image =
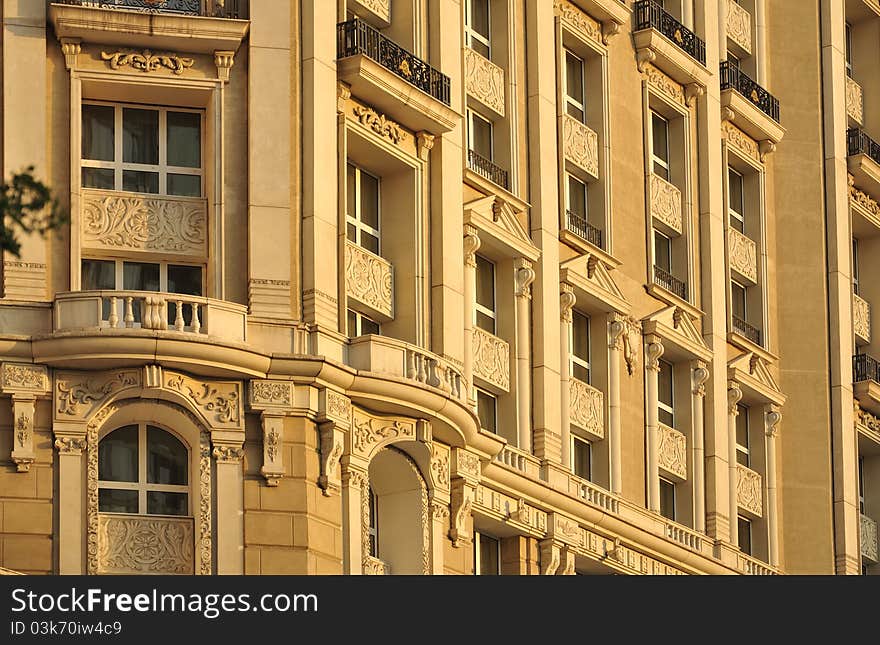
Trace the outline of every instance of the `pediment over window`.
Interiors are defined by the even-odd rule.
[[[482,239],[482,245],[486,247],[501,246],[500,251],[505,255],[516,257],[524,257],[535,262],[540,256],[540,251],[533,243],[528,233],[511,205],[497,196],[491,195],[464,204],[464,223],[472,225],[491,239]]]
[[[631,307],[623,294],[617,286],[608,268],[597,255],[587,254],[575,258],[563,264],[560,273],[560,281],[572,286],[579,303],[587,303],[593,308],[608,312],[615,312],[626,315],[630,312]]]
[[[653,334],[663,339],[666,350],[665,354],[670,355],[671,344],[683,358],[695,358],[710,361],[713,354],[704,341],[698,328],[699,320],[683,309],[673,305],[660,310],[644,318],[642,323],[644,335]]]
[[[751,394],[755,399],[780,405],[784,404],[786,397],[780,392],[778,384],[770,371],[768,362],[754,353],[748,352],[740,355],[728,362],[728,379],[738,382],[745,395]]]

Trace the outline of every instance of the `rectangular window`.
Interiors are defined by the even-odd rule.
[[[350,163],[347,166],[347,205],[346,224],[348,240],[377,255],[380,251],[380,220],[379,179]]]
[[[731,285],[731,308],[733,316],[743,322],[747,322],[747,306],[746,287],[732,280]]]
[[[861,514],[865,514],[864,479],[864,457],[859,456],[858,461],[858,477],[859,499],[859,511]]]
[[[591,482],[591,443],[576,436],[572,436],[572,470],[575,475]]]
[[[859,253],[858,249],[859,245],[858,239],[853,238],[852,243],[852,270],[853,290],[856,295],[859,295]]]
[[[728,168],[728,203],[729,225],[741,233],[745,233],[744,206],[743,176],[732,168]]]
[[[88,102],[82,105],[81,165],[83,187],[165,195],[200,197],[203,193],[202,143],[203,115],[202,111]]]
[[[581,123],[585,123],[585,94],[584,71],[584,61],[567,49],[565,51],[565,95],[566,111],[568,115],[574,118]]]
[[[474,571],[476,575],[500,575],[500,542],[498,539],[477,531],[474,531]]]
[[[378,499],[371,486],[369,490],[369,523],[368,527],[369,545],[369,555],[373,557],[379,557],[378,550]]]
[[[651,114],[652,150],[652,172],[657,175],[668,181],[670,177],[669,166],[669,125],[667,120],[652,110]]]
[[[479,388],[475,388],[477,396],[477,409],[478,417],[482,429],[493,433],[497,433],[497,400],[495,396]]]
[[[666,272],[671,274],[672,270],[672,243],[671,239],[659,231],[654,230],[654,265]]]
[[[572,320],[569,337],[570,371],[571,377],[586,383],[591,383],[590,355],[591,351],[590,340],[590,318],[580,312],[572,311]]]
[[[676,517],[676,505],[675,484],[671,481],[660,477],[660,511],[661,515],[671,520],[675,521]]]
[[[748,555],[752,555],[752,530],[751,521],[739,515],[737,519],[738,537],[739,550]]]
[[[670,428],[674,428],[674,374],[673,365],[667,361],[659,360],[658,383],[658,409],[659,421]]]
[[[476,291],[475,322],[478,327],[492,334],[496,333],[496,320],[495,275],[495,265],[484,257],[476,255]]]
[[[164,262],[159,263],[112,260],[82,259],[81,264],[81,285],[83,290],[129,290],[176,293],[199,296],[203,295],[203,275],[204,267],[196,265],[181,265]]]
[[[477,52],[487,59],[490,59],[490,25],[489,0],[466,0],[465,7],[465,45]]]
[[[845,63],[846,73],[848,77],[852,78],[853,73],[852,66],[852,29],[850,23],[845,23]]]
[[[488,161],[492,161],[494,157],[493,150],[493,130],[492,121],[469,109],[467,111],[467,137],[468,149]]]
[[[736,457],[737,463],[750,468],[749,435],[749,408],[741,404],[737,404],[736,431]]]
[[[572,175],[567,174],[566,208],[569,213],[585,220],[587,216],[587,185]]]
[[[347,331],[349,338],[355,338],[364,335],[380,335],[380,327],[379,323],[352,309],[347,309]]]

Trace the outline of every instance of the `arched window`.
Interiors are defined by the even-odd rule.
[[[189,503],[188,449],[181,441],[169,432],[158,427],[142,423],[117,428],[106,435],[99,442],[98,480],[99,511],[103,513],[118,513],[185,516],[190,514]]]

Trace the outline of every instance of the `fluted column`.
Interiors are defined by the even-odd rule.
[[[734,546],[738,546],[738,529],[737,514],[738,510],[737,491],[736,429],[736,419],[738,415],[737,403],[742,399],[742,392],[739,385],[736,381],[728,381],[727,397],[728,405],[728,456],[729,478],[729,508],[728,512],[729,526],[729,542]]]
[[[531,262],[524,258],[517,258],[515,262],[516,274],[516,330],[517,400],[518,422],[518,447],[530,453],[532,449],[531,432],[531,390],[530,367],[530,326],[529,303],[531,299],[531,284],[534,280],[536,275]]]
[[[705,489],[704,466],[704,410],[705,384],[709,376],[709,372],[704,361],[696,361],[693,366],[692,375],[692,401],[693,435],[692,439],[693,461],[693,473],[694,529],[700,532],[705,532]]]
[[[621,419],[620,396],[620,365],[623,346],[623,337],[626,330],[626,323],[616,314],[611,314],[609,325],[609,369],[608,382],[609,420],[608,435],[610,458],[610,489],[612,493],[618,494],[622,493],[622,464],[620,431]]]
[[[463,242],[464,254],[464,283],[463,287],[464,307],[464,335],[463,374],[466,385],[468,400],[472,406],[476,406],[476,398],[473,386],[473,333],[476,279],[476,252],[480,249],[481,243],[477,229],[470,225],[465,225]]]
[[[776,437],[781,416],[777,406],[771,406],[769,411],[764,415],[765,431],[766,468],[764,476],[768,540],[769,563],[774,567],[779,566],[778,531],[777,503],[776,458]]]
[[[571,467],[570,402],[570,380],[569,331],[572,320],[572,309],[576,302],[576,297],[571,286],[566,284],[560,284],[560,371],[561,391],[560,395],[561,407],[560,426],[562,465],[567,468]]]
[[[647,409],[646,413],[647,425],[646,430],[647,452],[647,505],[649,510],[660,512],[660,493],[658,447],[659,441],[658,390],[659,360],[665,351],[660,338],[652,335],[645,338],[646,400]]]

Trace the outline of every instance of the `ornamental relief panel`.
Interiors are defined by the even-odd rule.
[[[262,380],[252,380],[250,383],[250,397],[249,406],[261,409],[266,406],[275,407],[289,407],[292,403],[292,383],[288,381]]]
[[[683,86],[670,77],[652,64],[646,64],[644,70],[645,77],[650,86],[682,106],[686,106],[686,99]]]
[[[860,338],[866,342],[870,343],[871,339],[871,319],[870,304],[865,300],[856,294],[853,294],[853,319],[854,333]]]
[[[745,50],[746,53],[751,53],[752,49],[751,22],[751,17],[748,11],[733,0],[727,0],[726,23],[726,32],[728,37]]]
[[[465,80],[467,93],[472,96],[491,109],[502,118],[505,114],[504,70],[471,49],[466,47],[464,51],[465,67]]]
[[[0,390],[6,393],[21,392],[27,392],[35,394],[45,394],[49,390],[47,367],[29,364],[3,363],[0,373]]]
[[[510,383],[509,344],[503,340],[475,326],[472,333],[474,369],[474,375],[483,379],[505,391],[509,391]]]
[[[757,247],[755,242],[732,227],[728,227],[728,252],[730,267],[748,280],[753,284],[757,284]]]
[[[85,420],[89,414],[112,395],[126,389],[142,387],[142,371],[135,369],[126,369],[113,372],[96,374],[90,373],[57,373],[55,380],[55,419],[64,421]]]
[[[680,190],[675,186],[657,175],[652,174],[650,178],[650,186],[651,202],[650,211],[652,217],[665,224],[679,235],[682,233],[682,198]]]
[[[658,452],[659,466],[668,472],[685,480],[687,479],[687,446],[686,437],[681,432],[659,423],[659,439]]]
[[[600,438],[604,438],[604,396],[601,391],[575,378],[570,378],[569,385],[570,419],[571,423]]]
[[[861,86],[848,76],[846,78],[846,106],[847,114],[855,121],[859,124],[863,124],[863,95]]]
[[[180,393],[195,406],[209,423],[211,427],[222,427],[239,428],[242,421],[240,383],[229,381],[201,381],[182,374],[171,372],[165,372],[165,388]]]
[[[867,212],[868,216],[874,218],[880,223],[880,205],[871,197],[865,193],[857,189],[854,185],[854,178],[850,175],[848,179],[849,183],[849,193],[851,206],[856,206]]]
[[[864,515],[860,515],[860,535],[861,553],[863,557],[875,563],[880,562],[880,555],[878,555],[878,538],[877,523],[871,518]]]
[[[760,163],[762,161],[758,143],[734,125],[725,119],[722,123],[722,131],[724,140],[747,157],[752,159]]]
[[[203,257],[207,255],[207,200],[154,196],[144,196],[89,189],[83,191],[83,243],[85,247],[112,250],[153,251],[171,254]]]
[[[97,574],[192,574],[194,561],[193,554],[193,519],[101,513],[99,516]]]
[[[176,75],[181,75],[185,69],[191,68],[194,64],[194,58],[183,57],[173,53],[155,53],[148,49],[139,52],[132,50],[120,50],[113,52],[101,51],[100,55],[102,60],[108,61],[109,67],[114,70],[128,66],[135,70],[145,73],[156,71],[162,68],[166,68]]]
[[[357,4],[365,8],[386,22],[391,22],[391,0],[354,0]]]
[[[572,3],[565,0],[554,0],[554,8],[556,12],[561,18],[565,26],[585,40],[591,40],[601,44],[602,42],[602,27],[600,23],[581,10]]]
[[[737,505],[749,511],[758,517],[762,516],[762,478],[758,473],[740,464],[737,464]]]
[[[360,124],[369,129],[380,136],[389,140],[394,144],[398,144],[405,137],[405,133],[399,124],[389,119],[383,114],[381,115],[371,108],[359,105],[353,106],[353,112]]]
[[[563,115],[563,142],[565,158],[592,176],[598,179],[599,171],[598,146],[598,137],[595,132],[569,115]]]
[[[345,262],[346,292],[347,296],[353,298],[388,317],[393,317],[393,268],[389,262],[346,240],[345,251]]]
[[[368,459],[382,448],[390,444],[401,441],[425,441],[428,436],[428,422],[421,420],[416,420],[398,417],[387,417],[372,415],[354,407],[352,429],[350,433],[350,452]]]

